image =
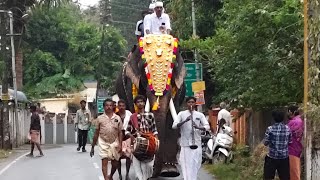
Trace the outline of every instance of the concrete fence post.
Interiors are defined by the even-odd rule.
[[[41,139],[41,144],[45,144],[45,118],[43,114],[39,114],[41,127],[41,134],[42,138]]]
[[[67,139],[68,135],[68,130],[67,117],[67,113],[66,113],[63,121],[64,125],[64,143],[67,144],[68,143],[67,141],[68,137]]]
[[[53,144],[56,144],[56,136],[57,128],[57,124],[56,117],[57,119],[57,114],[55,114],[53,118]]]

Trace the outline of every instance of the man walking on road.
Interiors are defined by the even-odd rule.
[[[78,146],[77,151],[81,151],[80,150],[82,146],[82,152],[86,152],[85,146],[86,146],[87,141],[88,131],[90,127],[91,123],[91,114],[89,110],[87,109],[86,108],[86,103],[85,99],[80,101],[81,109],[77,110],[75,120],[75,130],[79,131],[78,132]]]
[[[105,180],[112,180],[115,172],[118,168],[120,164],[119,162],[120,154],[122,150],[122,141],[123,135],[122,137],[123,124],[120,117],[114,113],[115,103],[110,99],[106,99],[103,104],[105,113],[98,117],[98,123],[93,140],[92,146],[90,154],[91,158],[94,154],[94,147],[98,142],[99,150],[99,154],[102,160],[102,170]],[[108,161],[111,161],[112,166],[111,173],[108,177]]]
[[[31,139],[31,152],[26,156],[33,157],[33,156],[34,147],[37,146],[38,151],[39,149],[40,155],[38,156],[42,157],[43,155],[43,153],[40,146],[40,140],[41,132],[40,134],[41,129],[40,118],[37,112],[37,110],[36,106],[32,105],[30,108],[31,114],[31,118],[30,131],[29,131]]]
[[[179,159],[181,166],[183,176],[184,180],[197,180],[198,173],[201,167],[202,156],[201,139],[201,131],[209,130],[209,124],[205,117],[203,113],[195,111],[196,107],[195,102],[196,104],[196,98],[192,97],[187,97],[186,102],[189,110],[182,111],[178,113],[178,117],[173,123],[172,128],[175,129],[180,128],[181,137],[180,142],[181,149]]]
[[[126,160],[126,180],[129,180],[129,172],[131,164],[131,158],[132,154],[131,145],[131,139],[129,138],[127,139],[122,141],[122,155],[119,161],[120,165],[118,169],[119,175],[121,177],[122,177],[121,172],[121,159],[125,158]],[[126,110],[126,105],[124,100],[120,99],[118,102],[118,107],[119,111],[118,111],[117,115],[119,115],[122,121],[123,125],[123,136],[125,132],[124,132],[128,125],[130,118],[130,117],[132,114],[130,111]]]

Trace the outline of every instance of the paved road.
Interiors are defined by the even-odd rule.
[[[66,145],[58,148],[50,149],[44,151],[45,155],[44,157],[39,157],[29,158],[24,156],[19,159],[12,164],[9,168],[4,169],[0,169],[0,179],[3,180],[59,180],[104,180],[101,171],[101,161],[98,156],[91,158],[88,153],[76,152],[76,145]],[[211,180],[214,178],[201,170],[198,179],[201,180]],[[132,180],[134,180],[134,173],[132,167],[130,171],[130,176]],[[125,160],[122,163],[122,172],[125,173]],[[182,180],[183,178],[179,177],[177,178],[171,178],[171,180]],[[115,180],[119,179],[117,171],[114,177]],[[39,151],[35,151],[35,155],[37,155]],[[98,153],[96,148],[96,154]]]

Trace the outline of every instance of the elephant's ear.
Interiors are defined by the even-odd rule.
[[[126,67],[126,71],[125,72],[127,77],[129,77],[133,83],[134,83],[136,87],[139,87],[140,77],[141,76],[135,73],[134,72],[134,71],[131,65],[128,63]]]
[[[131,80],[133,84],[134,83],[136,87],[139,87],[140,80],[141,74],[140,66],[142,67],[144,67],[138,64],[141,64],[141,55],[139,49],[140,48],[135,48],[138,46],[133,46],[135,47],[131,50],[131,54],[128,58],[128,63],[126,67],[126,71],[125,71],[127,78],[128,76]]]
[[[186,74],[186,71],[183,58],[182,57],[179,52],[179,54],[178,55],[176,64],[174,70],[174,81],[175,83],[177,88],[179,89],[181,88],[183,83],[184,83],[184,79]]]

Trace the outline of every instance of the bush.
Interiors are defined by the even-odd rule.
[[[11,153],[11,152],[3,150],[0,150],[0,159],[3,159],[8,157]]]
[[[263,179],[263,173],[264,159],[268,151],[267,147],[266,147],[261,143],[256,147],[251,155],[248,147],[240,146],[242,147],[236,147],[234,151],[234,158],[233,163],[228,164],[210,165],[206,165],[205,167],[210,173],[214,174],[215,177],[220,180],[252,180]]]

